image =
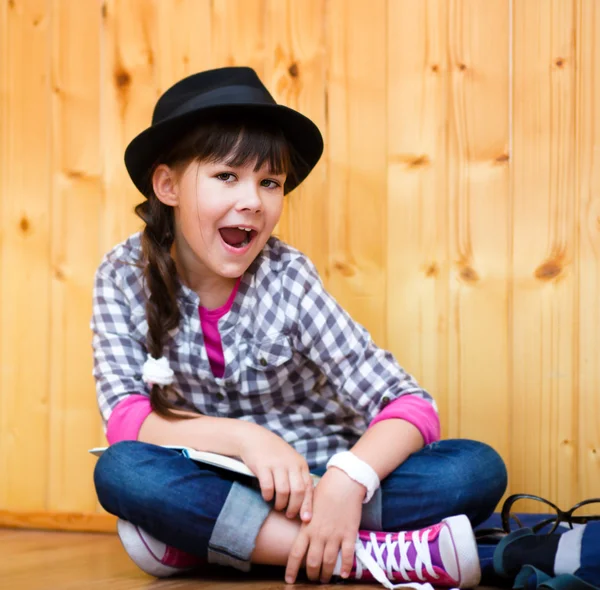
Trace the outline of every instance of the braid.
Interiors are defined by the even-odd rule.
[[[146,317],[148,325],[147,342],[148,354],[157,359],[162,357],[168,332],[179,326],[181,316],[177,301],[177,296],[180,286],[175,264],[170,254],[170,249],[174,240],[174,229],[173,210],[159,201],[154,195],[150,195],[148,200],[136,206],[135,212],[146,224],[141,239],[142,253],[144,265],[144,277],[150,293],[146,301]],[[150,399],[153,410],[161,416],[173,418],[182,418],[171,410],[175,407],[173,400],[183,400],[182,396],[171,386],[162,386],[153,384]]]

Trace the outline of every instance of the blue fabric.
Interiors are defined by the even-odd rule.
[[[514,580],[506,579],[501,576],[502,572],[498,569],[499,554],[507,539],[497,544],[493,543],[482,543],[478,545],[482,570],[482,585],[502,586],[519,590],[588,590],[600,588],[600,521],[591,521],[585,525],[581,547],[580,567],[573,575],[567,574],[552,577],[529,565],[524,566]],[[518,514],[519,518],[524,525],[530,527],[547,518],[547,514]],[[495,513],[475,530],[501,527],[500,514]],[[522,529],[511,534],[513,538],[521,534],[533,534],[530,529]],[[554,534],[560,535],[571,529],[567,525],[561,525]],[[496,564],[494,564],[494,554],[496,558]]]
[[[567,574],[563,574],[542,582],[538,587],[539,590],[598,590],[599,587],[589,584],[579,577]]]
[[[249,501],[256,501],[255,479],[195,463],[176,451],[135,441],[124,441],[109,447],[99,459],[94,474],[96,489],[101,504],[107,511],[133,523],[167,544],[202,557],[218,549],[210,544],[217,523],[230,523],[235,507],[227,508],[226,501],[236,480],[242,485],[236,486],[236,495],[247,489]],[[451,515],[466,514],[475,525],[490,517],[505,490],[507,477],[503,461],[493,449],[485,444],[467,440],[447,440],[431,444],[411,456],[381,484],[381,521],[384,530],[395,531],[414,529],[433,524]],[[248,547],[252,547],[261,525],[268,511],[261,511],[260,518],[246,514],[239,526],[231,527],[229,540],[223,527],[217,528],[220,554],[231,554],[240,569],[246,569],[242,561],[249,560]],[[374,515],[365,510],[365,520],[372,521]],[[320,467],[315,473],[323,473],[326,468]]]
[[[225,566],[230,566],[243,571],[250,571],[250,559],[255,547],[255,540],[262,525],[270,512],[270,507],[265,503],[259,490],[242,484],[236,481],[232,485],[224,504],[217,518],[208,543],[208,559],[209,563]]]
[[[482,584],[485,585],[503,587],[512,587],[512,581],[501,577],[494,567],[494,554],[497,546],[497,542],[478,542],[478,549],[482,573]],[[492,528],[498,529],[502,528],[501,516],[499,512],[496,512],[475,528],[475,532]],[[518,513],[517,515],[525,527],[531,527],[549,516],[546,514],[532,514]],[[555,534],[560,534],[570,528],[560,525]]]
[[[582,541],[580,567],[575,573],[576,576],[589,583],[600,586],[600,521],[592,521],[587,524],[583,534]]]
[[[536,590],[541,583],[551,580],[551,576],[532,566],[523,566],[516,578],[513,586],[514,590]]]
[[[589,584],[578,576],[567,574],[552,577],[532,566],[527,565],[522,567],[512,587],[515,590],[598,590],[595,586]]]

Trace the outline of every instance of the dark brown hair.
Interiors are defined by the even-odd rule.
[[[232,119],[226,120],[213,120],[199,125],[174,145],[157,161],[148,175],[146,200],[135,207],[135,212],[145,223],[141,241],[142,248],[141,261],[145,282],[149,292],[146,302],[146,317],[148,325],[147,348],[149,354],[157,359],[163,355],[168,333],[179,326],[181,315],[177,299],[180,288],[180,283],[171,249],[175,236],[173,208],[162,203],[156,196],[152,188],[152,176],[158,164],[166,164],[172,167],[186,165],[193,161],[204,162],[224,162],[231,166],[242,166],[254,161],[257,172],[265,163],[273,174],[287,173],[288,182],[293,174],[293,153],[282,132],[265,121],[252,122]],[[152,388],[150,398],[153,410],[163,417],[182,418],[172,410],[185,404],[183,397],[171,386],[164,387],[154,384]]]

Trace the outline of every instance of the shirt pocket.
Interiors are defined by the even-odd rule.
[[[286,384],[296,368],[295,353],[290,340],[286,337],[278,337],[278,338],[251,343],[241,351],[243,356],[240,360],[242,368],[241,383],[241,393],[245,395],[257,394],[262,395],[267,394],[277,398],[281,390]]]

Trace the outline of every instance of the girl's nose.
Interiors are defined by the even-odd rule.
[[[242,194],[238,200],[237,209],[241,211],[248,210],[255,212],[260,212],[262,209],[262,202],[257,187],[249,184],[242,187]]]

